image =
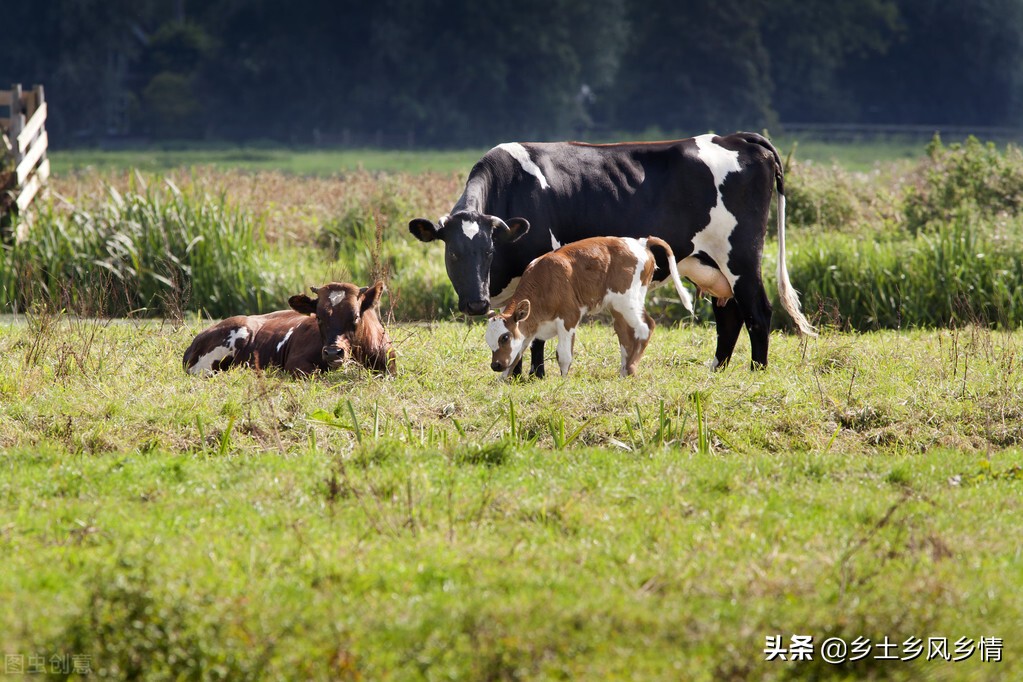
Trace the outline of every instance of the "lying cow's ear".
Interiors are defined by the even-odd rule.
[[[440,238],[440,229],[427,219],[419,218],[409,221],[409,232],[422,242],[430,242],[436,239]]]
[[[305,295],[298,294],[289,298],[289,304],[292,309],[300,313],[310,315],[315,314],[317,305],[317,299],[311,298]]]
[[[519,302],[516,306],[513,313],[513,320],[518,323],[528,318],[530,314],[531,308],[530,300],[526,299]]]
[[[500,241],[507,243],[515,242],[527,233],[530,227],[528,220],[521,218],[511,218],[506,223],[497,218],[493,218],[494,232],[496,238]]]
[[[365,288],[360,291],[360,311],[364,312],[379,305],[380,301],[380,296],[384,288],[384,283],[378,280],[373,286]]]

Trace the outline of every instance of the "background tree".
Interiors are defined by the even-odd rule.
[[[17,39],[0,41],[0,83],[45,83],[51,107],[51,141],[59,146],[117,137],[160,139],[271,140],[289,143],[409,143],[433,146],[485,146],[512,139],[615,138],[768,128],[776,131],[782,122],[940,123],[979,126],[1023,124],[1023,0],[978,0],[969,4],[934,0],[687,0],[523,0],[517,4],[495,0],[293,0],[283,5],[277,0],[50,0],[41,4],[7,3],[3,17]]]

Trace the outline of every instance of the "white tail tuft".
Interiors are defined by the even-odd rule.
[[[783,307],[790,315],[802,334],[812,337],[817,337],[816,331],[802,313],[800,309],[800,304],[797,291],[792,287],[786,267],[785,240],[785,210],[786,200],[784,195],[779,190],[778,195],[777,227],[778,235],[778,285],[779,297]]]

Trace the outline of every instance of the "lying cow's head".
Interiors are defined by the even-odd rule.
[[[315,297],[296,295],[289,298],[289,305],[298,312],[315,316],[318,323],[322,345],[322,360],[329,368],[336,368],[353,355],[353,345],[364,314],[378,305],[383,283],[379,281],[371,287],[361,288],[349,283],[334,282],[318,287],[310,287]]]
[[[505,379],[520,360],[526,345],[526,338],[519,324],[529,317],[531,306],[529,300],[521,300],[510,312],[498,313],[491,316],[488,322],[486,333],[486,341],[492,352],[491,368],[495,371],[503,372]]]
[[[448,274],[458,296],[460,311],[473,315],[485,314],[490,309],[490,270],[496,246],[516,241],[529,230],[529,222],[523,218],[511,218],[507,223],[499,218],[474,211],[461,211],[440,219],[438,225],[420,217],[409,222],[409,231],[420,240],[426,243],[438,239],[445,241],[445,263]]]

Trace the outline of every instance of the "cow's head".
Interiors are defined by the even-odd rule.
[[[353,343],[364,313],[378,304],[380,294],[383,288],[383,282],[378,282],[372,287],[360,288],[352,284],[334,282],[318,287],[311,287],[314,296],[300,295],[292,296],[289,300],[289,305],[298,312],[316,316],[322,344],[322,361],[331,368],[337,367],[353,356]]]
[[[502,372],[505,379],[520,361],[527,341],[520,324],[529,317],[531,305],[527,299],[518,302],[512,310],[492,315],[488,321],[486,333],[486,341],[492,352],[491,368],[495,371]]]
[[[419,218],[410,221],[409,230],[418,239],[425,242],[441,239],[445,242],[445,263],[448,274],[458,296],[460,311],[473,315],[485,314],[490,309],[490,270],[496,249],[505,244],[515,242],[529,230],[529,222],[523,218],[512,218],[506,222],[499,218],[474,211],[460,211],[452,215],[441,218],[436,225],[427,219]]]

